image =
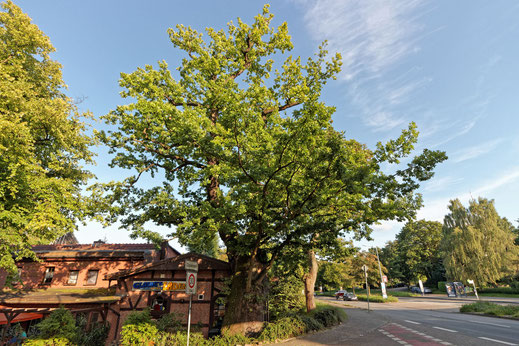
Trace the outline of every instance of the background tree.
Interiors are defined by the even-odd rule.
[[[400,264],[399,266],[402,271],[404,281],[408,284],[413,283],[417,283],[419,279],[428,280],[435,278],[436,282],[443,278],[437,276],[441,275],[442,262],[440,250],[440,245],[442,238],[442,223],[433,221],[420,220],[418,221],[408,221],[396,237],[397,245],[397,252],[400,258]]]
[[[360,251],[352,258],[351,262],[350,271],[350,275],[353,279],[354,284],[360,286],[365,285],[365,279],[364,272],[362,268],[365,264],[368,268],[368,286],[380,287],[380,273],[377,258],[375,254],[368,251]],[[381,265],[383,275],[387,273],[387,268],[383,265]]]
[[[379,254],[381,263],[387,268],[388,272],[388,280],[389,286],[392,286],[401,283],[405,281],[404,275],[403,273],[405,264],[399,251],[398,241],[388,241],[385,246],[380,250]]]
[[[346,263],[331,262],[325,261],[319,262],[319,269],[317,277],[317,286],[322,286],[325,291],[337,290],[341,287],[345,288],[349,288],[353,286],[354,282],[353,278],[351,274],[352,271],[350,266]]]
[[[49,40],[19,7],[9,1],[1,4],[0,19],[0,227],[0,266],[12,273],[17,272],[13,261],[32,256],[31,245],[50,242],[62,235],[75,230],[77,220],[82,218],[83,202],[80,192],[82,186],[90,176],[79,164],[92,162],[89,147],[91,141],[84,133],[84,125],[74,104],[63,92],[65,85],[62,79],[61,65],[49,57],[54,50]]]
[[[328,57],[323,44],[315,57],[306,61],[290,56],[275,67],[273,58],[279,59],[292,45],[285,22],[276,29],[269,27],[273,17],[265,6],[263,13],[255,17],[253,25],[229,23],[227,32],[207,28],[208,41],[194,29],[180,25],[168,31],[173,45],[187,53],[179,68],[178,81],[174,78],[164,60],[158,63],[158,70],[148,65],[130,74],[121,74],[122,95],[132,103],[120,106],[104,118],[114,129],[99,135],[115,155],[111,165],[134,170],[136,174],[122,181],[95,188],[93,197],[110,210],[109,222],[122,215],[121,224],[138,235],[154,236],[143,227],[149,220],[161,225],[176,226],[174,234],[182,244],[205,244],[217,234],[225,246],[233,273],[223,330],[230,333],[256,331],[263,327],[266,275],[286,247],[297,247],[310,241],[317,230],[326,230],[327,238],[336,238],[342,232],[353,232],[359,237],[369,234],[371,225],[379,220],[388,219],[406,220],[421,206],[421,196],[413,194],[420,182],[429,179],[436,164],[445,159],[445,153],[426,150],[393,174],[384,174],[380,168],[384,163],[395,164],[411,153],[418,134],[414,123],[398,138],[385,144],[379,143],[374,151],[334,130],[330,121],[335,108],[324,105],[319,97],[327,80],[335,78],[340,69],[340,56]],[[139,178],[147,172],[154,178],[159,171],[165,178],[150,188],[139,185]]]
[[[507,275],[511,275],[512,265],[518,258],[518,247],[514,244],[513,225],[505,218],[501,218],[495,209],[494,202],[483,198],[476,200],[470,200],[468,209],[464,207],[458,199],[451,201],[449,207],[450,213],[444,217],[442,249],[444,265],[448,279],[465,282],[469,279],[476,280],[478,285],[496,284],[498,280]]]

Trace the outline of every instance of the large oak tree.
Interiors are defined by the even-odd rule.
[[[17,273],[14,261],[24,257],[34,257],[30,245],[41,243],[47,243],[68,232],[75,230],[77,220],[83,217],[81,188],[91,174],[81,168],[81,164],[91,162],[91,153],[88,148],[92,141],[84,134],[83,118],[72,101],[62,92],[66,86],[62,80],[61,65],[49,56],[55,50],[50,41],[21,9],[11,2],[1,3],[0,20],[0,266],[12,273]]]
[[[122,225],[133,230],[135,235],[154,236],[145,228],[148,222],[175,227],[174,236],[192,248],[210,243],[216,235],[225,246],[233,274],[223,326],[230,332],[255,331],[262,327],[266,274],[285,249],[310,243],[317,229],[322,239],[335,239],[342,232],[354,232],[360,237],[369,233],[369,225],[385,219],[406,220],[421,204],[421,197],[414,192],[419,182],[430,178],[435,165],[446,158],[444,153],[426,150],[408,163],[407,167],[385,175],[380,168],[383,163],[393,164],[411,153],[418,134],[413,123],[397,138],[372,150],[332,128],[331,117],[335,109],[319,100],[324,85],[340,71],[340,55],[328,57],[324,45],[320,47],[315,57],[305,60],[285,55],[293,46],[285,23],[276,29],[271,27],[272,16],[267,5],[251,26],[243,22],[229,23],[227,31],[208,28],[206,37],[191,28],[180,25],[168,31],[172,44],[186,54],[174,78],[165,61],[160,61],[157,68],[148,65],[129,74],[121,74],[122,96],[130,102],[119,106],[104,118],[113,128],[99,135],[115,155],[111,165],[134,170],[135,174],[122,181],[110,183],[94,190],[94,197],[111,209],[110,217],[121,216]],[[138,180],[146,173],[156,178],[145,185]]]

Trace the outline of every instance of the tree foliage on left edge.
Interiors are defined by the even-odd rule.
[[[335,109],[319,100],[324,85],[340,71],[340,55],[329,59],[323,45],[315,57],[305,61],[289,56],[275,69],[274,60],[293,48],[286,23],[276,29],[271,27],[272,16],[267,5],[251,26],[238,19],[238,24],[229,23],[227,31],[207,29],[207,40],[193,28],[181,26],[168,30],[172,44],[186,53],[179,69],[178,79],[174,78],[165,61],[158,62],[158,70],[149,65],[121,77],[122,96],[130,101],[104,117],[115,129],[99,134],[115,155],[112,165],[135,170],[135,174],[121,182],[114,182],[94,191],[95,199],[106,202],[112,217],[122,216],[122,224],[141,235],[150,236],[143,226],[150,220],[160,225],[177,226],[174,234],[184,244],[203,246],[217,234],[225,246],[234,272],[244,277],[231,292],[247,294],[263,281],[269,269],[287,247],[297,248],[309,242],[316,230],[322,230],[321,239],[336,239],[340,232],[354,232],[358,237],[367,236],[371,224],[388,219],[404,220],[415,215],[414,211],[421,206],[421,196],[414,192],[421,181],[429,179],[436,164],[447,158],[443,152],[426,150],[394,174],[385,174],[380,167],[386,163],[395,164],[412,152],[418,133],[413,123],[397,138],[372,150],[332,128],[331,117]],[[150,188],[137,184],[138,178],[145,174],[163,173],[165,178]],[[228,307],[228,311],[246,311],[240,299],[227,301],[240,306]]]
[[[14,261],[23,257],[32,257],[31,245],[51,241],[60,236],[75,229],[76,222],[82,215],[80,189],[90,175],[80,167],[80,162],[91,162],[91,154],[88,148],[92,141],[84,134],[84,125],[80,120],[81,116],[71,100],[62,91],[66,86],[62,80],[61,65],[48,56],[55,50],[48,39],[19,7],[8,1],[1,5],[0,18],[0,227],[0,266],[14,273],[16,269]]]

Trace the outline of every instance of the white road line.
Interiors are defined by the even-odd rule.
[[[485,337],[478,337],[481,339],[495,342],[508,345],[518,345],[518,344],[506,342],[504,341],[494,339]]]
[[[433,328],[445,331],[456,333],[457,331],[445,328],[438,327],[434,326]]]
[[[499,324],[486,322],[476,321],[467,321],[470,322],[482,324],[497,326],[501,327],[510,328],[511,328],[510,326],[506,325]]]
[[[406,322],[413,324],[417,324],[417,325],[421,324],[421,323],[413,321],[407,320],[403,320]]]

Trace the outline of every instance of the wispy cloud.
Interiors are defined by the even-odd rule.
[[[424,186],[423,190],[429,192],[435,192],[452,188],[452,186],[461,183],[463,180],[463,178],[447,176],[447,177],[438,178],[434,178],[430,181]]]
[[[519,167],[514,167],[514,168],[506,171],[499,175],[480,184],[480,186],[473,190],[464,192],[457,194],[454,192],[448,196],[425,202],[425,206],[417,214],[418,218],[423,218],[430,220],[442,221],[448,211],[447,207],[450,200],[458,198],[464,205],[472,198],[482,197],[502,187],[513,183],[519,179]]]
[[[504,139],[496,139],[492,140],[466,148],[460,150],[452,154],[452,160],[454,163],[458,163],[475,158],[490,152],[496,149],[498,145],[502,143]]]
[[[341,76],[348,84],[348,94],[353,106],[358,108],[363,123],[374,131],[388,131],[406,124],[409,120],[400,108],[407,102],[413,93],[427,85],[431,80],[414,67],[398,74],[391,74],[394,69],[402,64],[406,58],[420,50],[418,43],[423,27],[418,18],[424,13],[424,1],[416,0],[372,0],[368,1],[360,0],[337,1],[333,0],[320,0],[316,1],[299,1],[305,12],[304,19],[309,33],[315,41],[328,40],[333,50],[341,53],[343,60],[343,72]]]
[[[344,78],[350,79],[363,72],[378,73],[401,61],[408,54],[419,49],[414,39],[414,34],[421,28],[416,19],[416,10],[422,5],[423,1],[377,0],[372,1],[356,0],[345,1],[325,0],[306,3],[305,20],[314,39],[319,40],[328,39],[331,46],[342,53],[345,73]]]

